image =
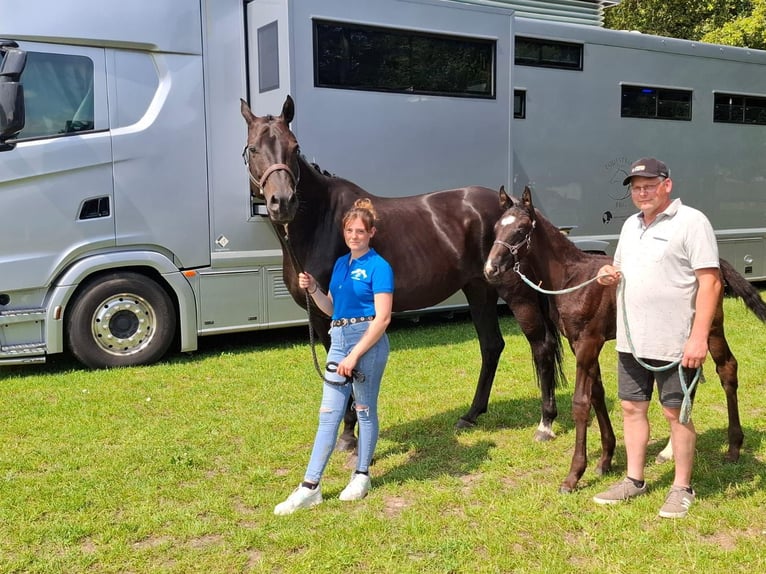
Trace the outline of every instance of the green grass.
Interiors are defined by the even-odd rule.
[[[342,503],[336,498],[350,476],[349,455],[335,452],[323,481],[324,505],[286,517],[275,517],[271,510],[300,482],[314,434],[321,386],[313,367],[305,329],[203,339],[201,351],[191,356],[177,355],[153,367],[88,372],[64,357],[43,366],[0,369],[0,572],[26,573],[265,572],[611,572],[761,572],[766,566],[766,443],[766,358],[763,353],[766,328],[736,300],[726,300],[728,339],[740,365],[740,410],[746,435],[744,452],[738,464],[725,464],[726,416],[724,396],[710,363],[693,411],[699,435],[695,477],[698,501],[685,521],[662,520],[656,513],[672,480],[672,465],[648,465],[649,494],[626,505],[603,508],[590,499],[624,472],[621,415],[615,396],[615,361],[613,341],[602,352],[602,365],[611,415],[618,437],[614,476],[599,477],[592,471],[600,449],[595,421],[589,432],[589,466],[575,494],[559,495],[558,486],[568,472],[574,437],[570,414],[575,364],[567,350],[568,387],[558,390],[557,440],[545,444],[532,441],[540,415],[539,392],[534,383],[529,349],[512,318],[502,318],[506,345],[488,410],[475,429],[455,434],[452,427],[471,402],[480,359],[472,327],[465,317],[412,324],[398,319],[390,332],[392,352],[381,395],[381,431],[370,496],[358,503]],[[654,399],[650,459],[663,447],[668,431]]]

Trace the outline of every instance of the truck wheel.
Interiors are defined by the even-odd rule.
[[[100,368],[149,364],[157,361],[166,353],[175,336],[177,319],[172,301],[166,292],[155,282],[146,276],[131,272],[110,274],[87,284],[72,303],[66,315],[69,350],[81,362],[90,368]]]

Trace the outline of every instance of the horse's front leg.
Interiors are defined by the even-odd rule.
[[[569,472],[559,488],[560,493],[571,493],[584,473],[587,465],[587,429],[591,405],[590,390],[586,372],[581,366],[578,361],[574,394],[572,400],[572,416],[575,428],[575,444]]]
[[[478,416],[487,411],[489,398],[501,354],[505,345],[500,328],[497,307],[497,293],[494,289],[490,289],[485,285],[467,285],[463,290],[469,305],[470,314],[479,340],[481,356],[481,365],[479,377],[473,400],[469,411],[460,417],[456,424],[457,429],[474,427]]]
[[[355,435],[355,428],[357,421],[357,414],[354,406],[354,397],[352,392],[349,398],[346,408],[343,421],[343,428],[336,444],[336,451],[355,451],[357,444],[357,438]]]
[[[553,423],[558,415],[555,393],[556,387],[564,377],[562,368],[563,360],[561,339],[559,331],[549,313],[551,301],[546,298],[540,298],[534,293],[519,283],[512,288],[500,290],[500,294],[510,307],[517,322],[530,346],[535,367],[535,372],[541,395],[541,420],[534,434],[535,441],[546,441],[554,439]]]
[[[601,456],[595,470],[598,475],[602,475],[611,471],[613,457],[616,445],[616,439],[606,405],[605,394],[600,372],[600,368],[597,357],[591,377],[592,384],[591,391],[591,404],[595,412],[599,426],[601,438],[602,451]]]
[[[574,489],[587,468],[587,431],[591,406],[595,406],[602,437],[602,456],[598,467],[611,466],[611,459],[614,449],[615,440],[605,405],[603,387],[600,380],[600,372],[598,364],[598,354],[601,346],[594,342],[581,341],[571,344],[576,360],[576,375],[575,388],[572,401],[572,416],[575,427],[575,446],[570,467],[569,473],[558,490],[563,493],[571,493]]]

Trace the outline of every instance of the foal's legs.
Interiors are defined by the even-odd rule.
[[[576,430],[575,447],[569,473],[558,490],[563,493],[572,492],[586,469],[587,463],[587,430],[591,406],[594,410],[598,421],[601,436],[602,454],[596,469],[598,475],[610,471],[616,440],[606,406],[598,359],[604,340],[578,341],[573,348],[576,359],[576,380],[572,403],[572,415]]]
[[[539,296],[530,289],[524,286],[518,278],[514,282],[500,285],[500,295],[511,309],[531,348],[537,381],[540,388],[541,398],[541,419],[533,437],[538,441],[546,441],[554,439],[553,423],[557,416],[557,408],[555,390],[563,376],[562,365],[563,360],[561,339],[558,329],[549,312],[549,305],[554,304],[544,296]]]
[[[728,417],[728,440],[729,448],[725,459],[730,462],[735,462],[739,459],[744,437],[739,416],[737,392],[738,388],[737,361],[730,349],[724,335],[724,325],[722,308],[720,308],[714,319],[708,341],[709,351],[715,363],[717,373],[726,396]]]
[[[728,417],[728,442],[729,448],[725,459],[730,462],[736,462],[739,458],[744,438],[738,411],[738,364],[728,345],[724,335],[723,316],[717,314],[714,320],[708,342],[710,353],[716,366],[716,371],[718,375],[726,396]],[[659,463],[670,461],[673,457],[672,442],[669,441],[667,445],[657,456],[655,460]]]

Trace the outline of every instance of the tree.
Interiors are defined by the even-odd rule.
[[[637,30],[644,33],[693,40],[762,49],[766,48],[766,0],[624,0],[618,5],[605,11],[605,28]]]
[[[742,15],[725,24],[718,29],[712,30],[704,35],[701,40],[705,42],[762,49],[766,49],[766,0],[754,0],[752,13],[748,15]]]

